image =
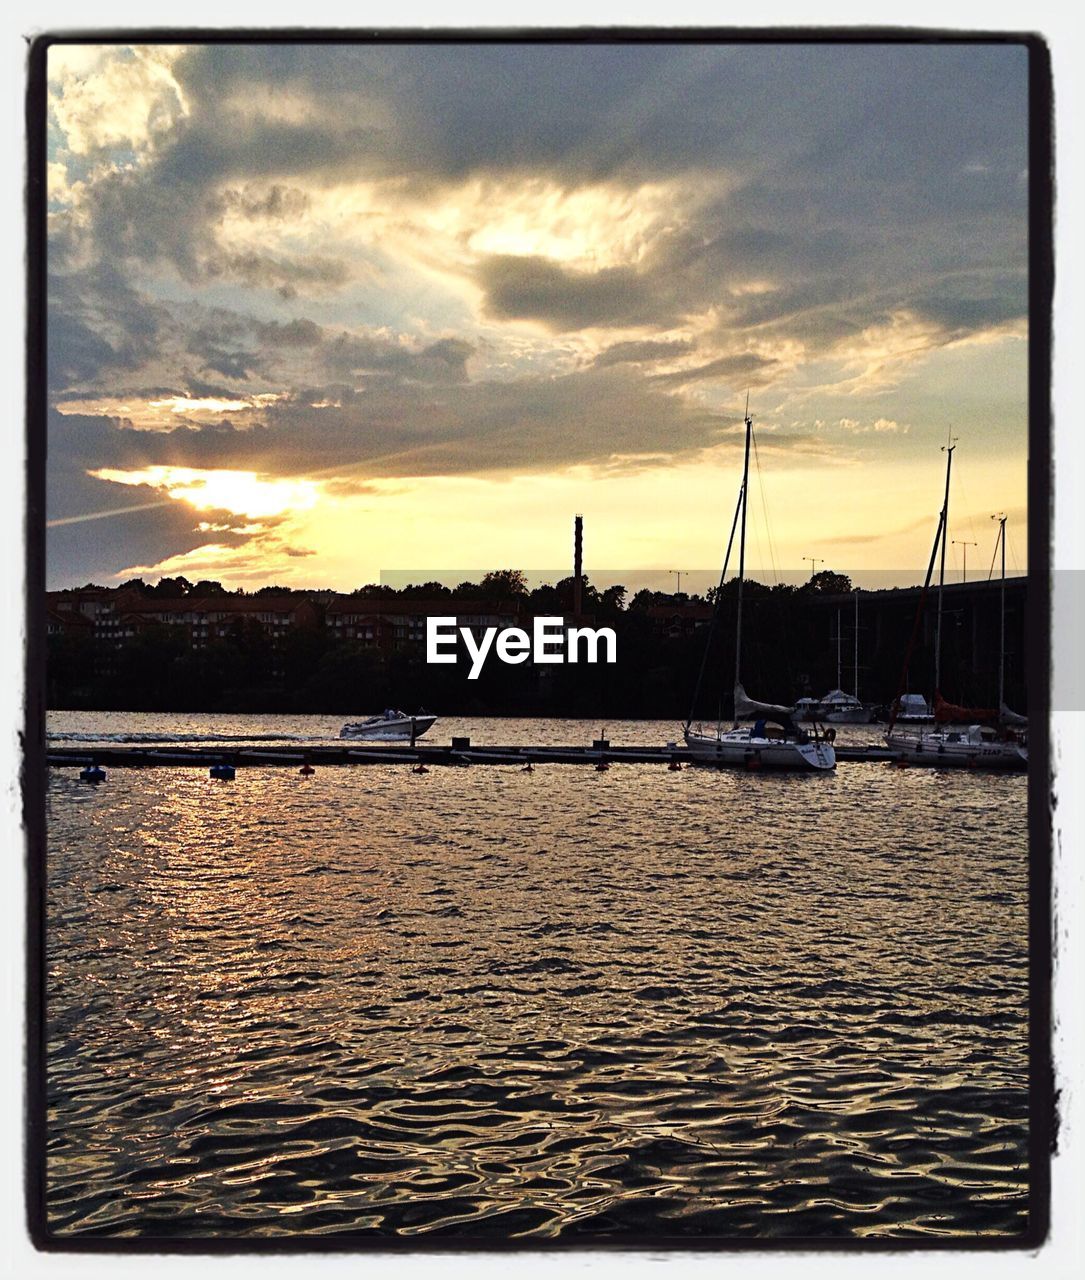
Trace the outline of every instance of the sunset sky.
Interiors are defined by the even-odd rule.
[[[585,514],[587,572],[717,569],[740,479],[743,405],[748,391],[760,466],[751,483],[750,568],[765,581],[814,557],[841,571],[924,570],[940,504],[947,435],[958,437],[950,535],[985,576],[994,544],[993,512],[1009,513],[1012,570],[1026,568],[1027,50],[1015,45],[296,46],[53,46],[49,52],[49,586],[182,574],[251,588],[267,582],[348,590],[393,569],[419,577],[503,567],[568,571],[573,512]]]

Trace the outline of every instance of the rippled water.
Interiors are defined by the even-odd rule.
[[[789,776],[616,764],[604,775],[582,766],[438,768],[420,777],[403,765],[321,769],[304,779],[288,768],[242,768],[233,783],[212,782],[200,768],[113,769],[103,787],[80,785],[73,769],[52,769],[48,789],[49,1216],[54,1232],[106,1235],[262,1236],[319,1233],[536,1239],[1016,1235],[1027,1226],[1027,842],[1025,778],[850,764],[827,776]],[[339,722],[312,717],[177,717],[51,713],[50,732],[318,739],[338,733]],[[440,721],[432,740],[467,731],[475,742],[588,743],[602,726],[566,721]],[[614,743],[673,740],[674,724],[608,725]],[[841,728],[841,742],[878,731]]]

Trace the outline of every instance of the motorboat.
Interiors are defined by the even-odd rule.
[[[922,695],[917,693],[903,693],[898,699],[896,705],[895,723],[902,724],[930,724],[933,720],[933,714],[930,705]]]
[[[340,732],[339,738],[372,741],[413,741],[427,732],[436,721],[437,717],[424,711],[411,715],[395,709],[385,709],[382,713],[362,721],[344,724]]]
[[[819,718],[824,724],[870,724],[872,717],[871,709],[854,696],[838,688],[832,691],[821,701]]]
[[[833,690],[821,699],[805,697],[798,700],[793,710],[794,720],[827,724],[870,724],[873,717],[873,710],[853,695],[838,688]]]

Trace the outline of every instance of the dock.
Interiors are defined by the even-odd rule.
[[[225,763],[238,767],[342,766],[380,764],[442,766],[556,764],[590,765],[607,764],[690,764],[692,757],[685,745],[629,746],[598,740],[590,746],[514,745],[510,746],[472,745],[468,739],[455,739],[451,745],[410,744],[324,744],[297,748],[229,746],[149,746],[107,743],[91,749],[84,745],[48,747],[47,764],[54,767],[81,767],[93,764],[118,768],[197,766],[202,767]],[[835,746],[837,763],[892,762],[895,754],[883,746]]]

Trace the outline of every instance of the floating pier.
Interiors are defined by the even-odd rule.
[[[224,764],[237,768],[257,766],[339,766],[381,764],[424,764],[428,766],[559,764],[589,765],[610,764],[690,764],[692,755],[684,745],[637,746],[615,745],[599,739],[590,746],[515,745],[511,746],[471,745],[470,739],[456,738],[451,745],[358,745],[347,742],[285,750],[280,747],[228,747],[202,746],[152,747],[124,744],[104,744],[91,750],[84,746],[56,746],[47,749],[47,764],[57,767],[82,767],[93,764],[112,767],[190,766],[206,768]],[[885,746],[835,746],[838,763],[893,761],[896,755]]]

